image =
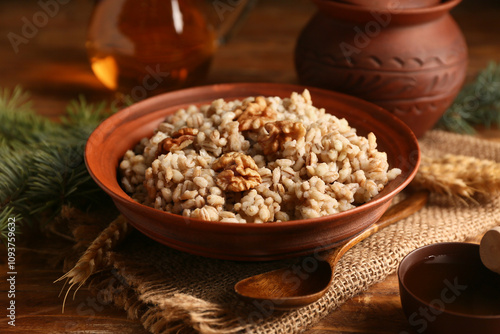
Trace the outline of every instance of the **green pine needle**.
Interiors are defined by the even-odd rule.
[[[29,101],[29,95],[23,92],[20,87],[17,87],[11,91],[7,89],[0,89],[0,133],[2,138],[8,143],[21,143],[28,144],[43,141],[57,133],[61,133],[61,128],[43,116],[37,115],[32,111],[32,107]]]
[[[10,145],[9,147],[4,139],[0,144],[0,157],[3,157],[0,161],[0,202],[5,204],[18,196],[23,191],[24,185],[28,178],[28,173],[22,164],[29,160],[22,152],[14,151]]]
[[[457,133],[473,134],[476,132],[475,127],[479,125],[483,125],[487,127],[494,125],[500,125],[500,65],[492,62],[482,71],[478,75],[475,81],[465,86],[461,91],[453,103],[438,123],[438,127]]]

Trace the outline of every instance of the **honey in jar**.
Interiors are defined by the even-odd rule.
[[[212,57],[217,46],[217,31],[207,19],[203,0],[101,0],[96,2],[89,27],[86,45],[92,69],[97,78],[109,89],[130,96],[135,100],[139,100],[163,92],[181,88],[198,83],[205,77],[209,69]]]

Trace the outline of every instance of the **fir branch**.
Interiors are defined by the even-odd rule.
[[[0,143],[0,157],[3,157],[0,161],[0,204],[5,204],[18,196],[23,191],[25,183],[29,176],[24,166],[25,163],[28,162],[29,158],[23,154],[22,150],[14,150],[12,146],[8,145],[6,141],[2,140]]]
[[[29,102],[29,95],[25,92],[24,92],[20,86],[16,86],[12,91],[8,88],[0,89],[0,110],[18,110],[19,112],[23,112],[31,110],[31,105]]]
[[[61,118],[60,122],[54,122],[35,114],[26,100],[27,96],[19,87],[12,91],[0,90],[0,208],[0,241],[4,242],[8,218],[15,217],[24,223],[31,223],[31,227],[40,227],[57,216],[64,205],[74,206],[85,211],[98,204],[104,205],[109,204],[109,198],[94,182],[87,171],[84,162],[84,147],[89,136],[98,124],[113,112],[103,104],[95,105],[87,103],[83,97],[69,104],[66,115]],[[46,217],[42,221],[39,217]]]
[[[114,112],[113,108],[111,111],[107,110],[106,102],[102,102],[96,105],[89,104],[82,95],[77,101],[71,101],[68,106],[66,110],[66,114],[61,119],[62,124],[69,126],[89,126],[93,127]]]
[[[91,203],[100,190],[95,184],[86,169],[83,158],[83,145],[69,146],[49,146],[44,149],[39,151],[34,154],[32,169],[33,172],[28,180],[29,187],[24,194],[31,199],[29,201],[33,203],[30,210],[30,215],[50,211],[54,215],[58,214],[61,208],[61,203],[66,204],[71,203],[78,208],[84,207]]]
[[[88,103],[83,96],[80,96],[78,100],[72,101],[69,104],[66,110],[66,114],[60,120],[62,125],[67,129],[66,133],[71,133],[73,138],[67,138],[76,143],[82,143],[82,139],[87,140],[87,139],[98,124],[115,112],[116,112],[116,108],[112,105],[109,109],[104,101],[96,105]]]
[[[500,125],[500,65],[492,62],[482,71],[478,75],[475,81],[469,84],[464,87],[448,110],[444,114],[436,126],[450,131],[459,133],[474,134],[476,126],[481,125],[488,127],[492,125]]]
[[[35,114],[32,110],[32,106],[28,99],[29,95],[23,92],[19,86],[12,90],[6,89],[0,89],[0,133],[7,144],[16,143],[30,144],[43,141],[53,136],[62,132],[61,128],[46,118]]]

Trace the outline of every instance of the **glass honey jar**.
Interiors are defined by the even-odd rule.
[[[153,95],[194,85],[202,81],[208,73],[212,58],[218,46],[228,35],[251,6],[252,1],[164,0],[96,0],[88,29],[86,46],[92,70],[98,79],[109,89],[129,96],[134,100],[140,100]]]

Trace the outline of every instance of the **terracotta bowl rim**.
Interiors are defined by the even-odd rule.
[[[174,91],[158,95],[133,104],[121,110],[104,120],[90,135],[85,148],[85,162],[88,172],[94,180],[112,199],[129,206],[149,212],[187,221],[197,227],[205,228],[209,225],[210,229],[237,230],[245,231],[283,229],[309,223],[322,223],[329,222],[332,218],[339,219],[345,218],[383,204],[400,192],[412,181],[418,170],[421,158],[421,154],[417,139],[410,128],[396,116],[382,108],[370,102],[349,95],[315,87],[284,83],[254,82],[239,82],[237,83],[223,83],[199,86]],[[134,201],[122,188],[120,192],[116,192],[109,188],[107,184],[116,183],[121,187],[118,180],[100,180],[93,171],[94,160],[88,154],[92,146],[96,146],[91,138],[102,128],[112,126],[114,131],[123,114],[138,112],[144,104],[148,104],[158,101],[165,100],[171,95],[181,92],[186,93],[213,88],[222,88],[231,86],[235,90],[247,87],[255,87],[256,89],[275,88],[281,87],[290,89],[290,92],[308,89],[311,93],[316,92],[335,96],[364,105],[372,110],[376,109],[381,114],[392,119],[405,133],[412,141],[408,143],[417,154],[414,163],[410,163],[410,171],[406,179],[400,181],[401,183],[391,191],[368,202],[348,210],[330,215],[312,218],[260,224],[248,223],[232,223],[216,221],[207,221],[200,219],[187,217],[156,209]],[[396,181],[399,177],[390,182]]]
[[[479,253],[479,244],[464,242],[439,242],[417,248],[406,255],[400,263],[397,272],[399,285],[413,298],[424,305],[428,307],[432,308],[429,302],[425,301],[418,296],[403,282],[402,275],[402,266],[404,262],[409,261],[410,257],[417,256],[419,252],[423,252],[433,248],[444,247],[448,250],[460,248],[462,250],[465,248],[469,248],[471,253],[474,249]],[[441,312],[457,317],[476,319],[487,319],[500,320],[500,314],[496,315],[474,315],[452,311],[445,309]],[[423,259],[419,256],[419,260]],[[439,253],[444,254],[444,251]],[[409,265],[408,269],[411,267]]]

